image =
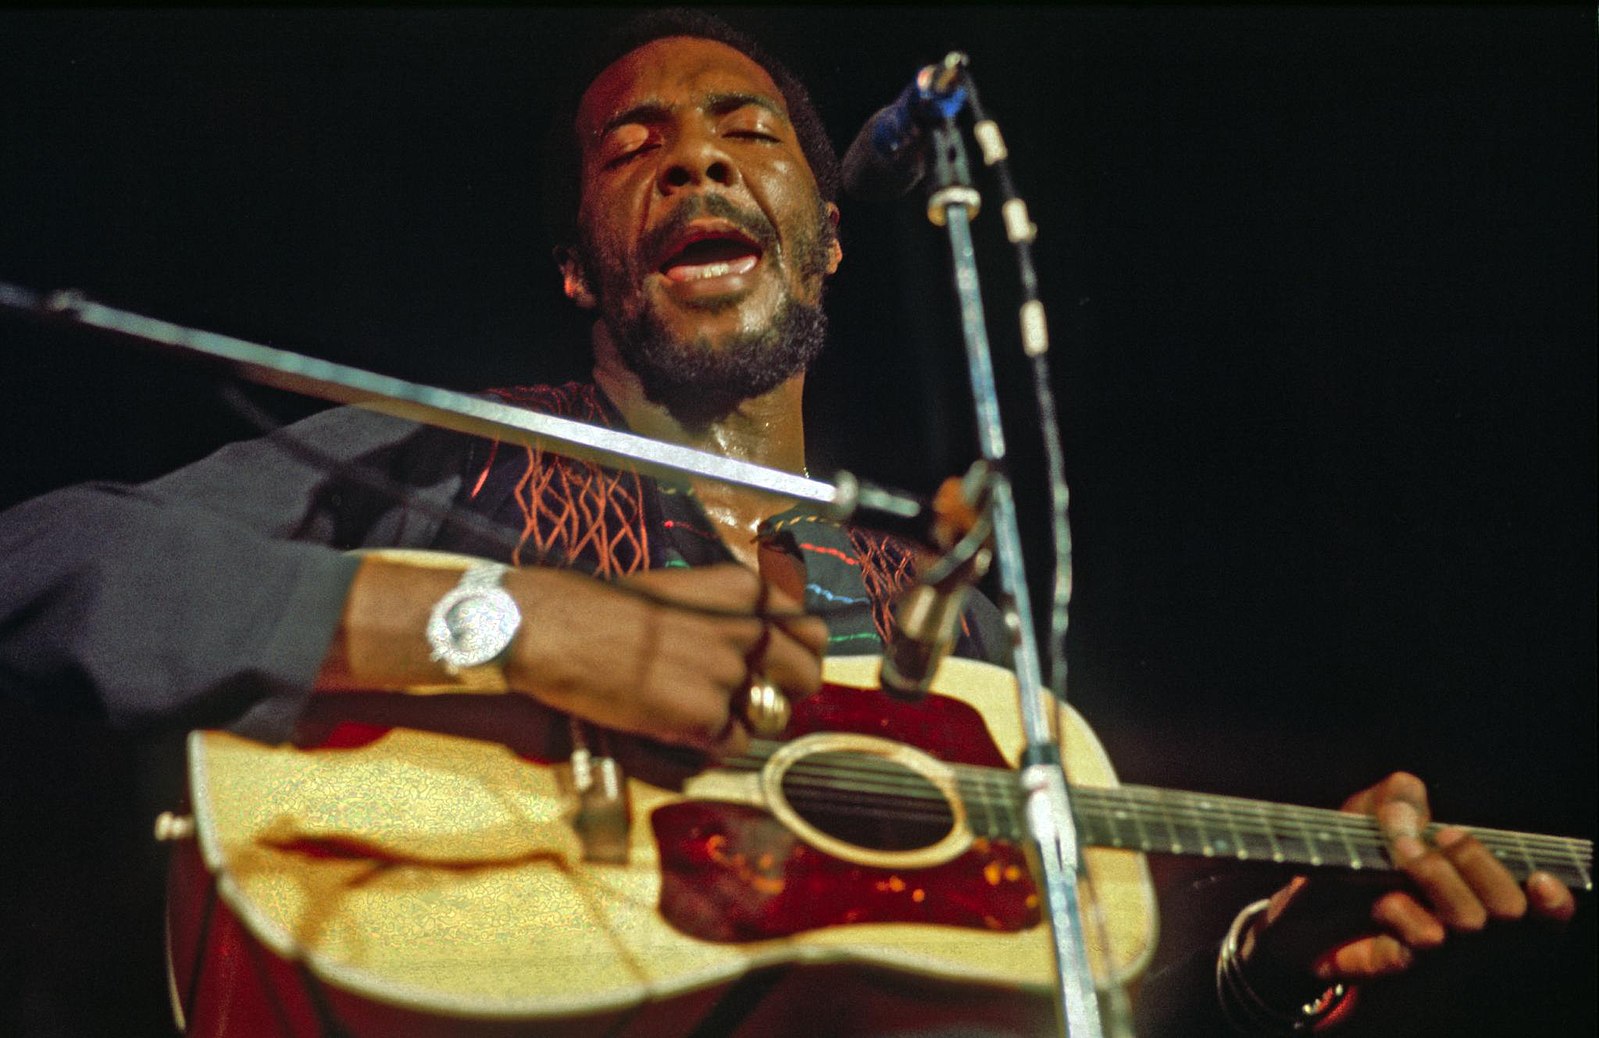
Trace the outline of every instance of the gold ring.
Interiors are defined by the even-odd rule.
[[[747,688],[742,716],[754,735],[771,738],[780,735],[787,727],[792,714],[791,704],[786,696],[771,682],[763,678],[758,678]]]

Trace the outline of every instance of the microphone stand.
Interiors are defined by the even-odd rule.
[[[109,333],[222,365],[245,380],[440,427],[538,448],[680,484],[692,476],[794,499],[814,506],[824,516],[935,544],[934,529],[940,522],[933,502],[866,482],[843,470],[830,483],[634,434],[519,408],[467,393],[441,389],[173,323],[93,301],[73,289],[40,293],[0,280],[0,312],[10,311]]]
[[[973,393],[980,452],[991,470],[989,496],[1001,606],[1011,633],[1021,721],[1026,742],[1019,774],[1022,807],[1053,937],[1059,1021],[1066,1038],[1100,1038],[1103,1032],[1079,911],[1078,880],[1079,846],[1059,749],[1051,734],[1046,705],[1052,698],[1042,680],[1012,488],[1005,471],[1006,451],[970,227],[981,201],[970,174],[963,140],[949,112],[940,112],[941,119],[929,128],[928,220],[947,229],[954,266],[954,277]]]

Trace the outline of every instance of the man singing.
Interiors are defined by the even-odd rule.
[[[914,567],[910,548],[888,537],[833,524],[762,493],[699,481],[687,488],[358,411],[338,410],[219,454],[141,487],[68,489],[16,508],[1,523],[0,677],[8,697],[76,699],[118,725],[217,725],[273,743],[289,738],[312,701],[336,712],[340,693],[459,683],[500,689],[650,745],[690,749],[710,763],[750,747],[749,691],[767,682],[795,704],[819,689],[823,655],[880,651]],[[565,135],[572,194],[557,259],[566,297],[592,314],[593,383],[496,390],[507,401],[799,474],[806,466],[801,394],[824,335],[823,287],[841,262],[835,155],[801,85],[754,44],[711,17],[668,14],[638,18],[618,34],[582,93]],[[1521,887],[1476,839],[1457,829],[1423,840],[1428,813],[1422,784],[1400,774],[1352,798],[1349,808],[1378,817],[1410,886],[1348,908],[1322,881],[1298,882],[1243,914],[1220,952],[1225,983],[1217,987],[1215,946],[1202,952],[1202,984],[1157,977],[1143,994],[1151,1021],[1175,1034],[1291,1032],[1323,1025],[1345,1011],[1353,986],[1410,968],[1419,953],[1495,920],[1571,916],[1571,892],[1543,873]],[[859,977],[831,994],[779,982],[754,994],[781,1001],[792,1034],[843,1033],[848,999],[906,997]],[[1047,1003],[1020,1014],[988,992],[910,1019],[921,1033],[1015,1033],[1049,1025]],[[707,1007],[681,1029],[771,1035],[780,1017],[754,996]],[[978,599],[963,620],[959,654],[1005,662],[1008,642],[993,606]],[[379,547],[448,550],[494,563],[442,569],[348,550]],[[440,605],[466,596],[483,608],[465,620]]]

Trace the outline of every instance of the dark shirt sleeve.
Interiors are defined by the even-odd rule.
[[[1207,860],[1150,855],[1150,866],[1156,882],[1161,915],[1161,938],[1153,961],[1139,982],[1136,1006],[1136,1033],[1142,1038],[1234,1038],[1241,1033],[1227,1021],[1216,992],[1216,963],[1223,937],[1236,916],[1246,905],[1270,894],[1287,879],[1291,871],[1268,866],[1218,870]]]
[[[378,546],[429,547],[460,488],[464,438],[345,407],[320,414],[263,438],[226,447],[208,458],[140,487],[92,483],[48,494],[0,515],[0,694],[38,707],[94,711],[112,726],[127,728],[182,725],[227,726],[258,739],[280,740],[291,732],[336,629],[357,563],[348,549]]]

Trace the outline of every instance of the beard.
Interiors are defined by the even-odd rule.
[[[646,308],[622,328],[612,325],[613,336],[624,361],[639,377],[647,398],[667,408],[679,421],[690,426],[704,425],[729,413],[743,401],[764,394],[810,368],[825,344],[826,317],[820,305],[803,303],[791,297],[785,300],[771,322],[761,329],[743,332],[717,348],[701,335],[688,343],[670,336],[654,311]]]
[[[815,302],[786,295],[770,321],[759,328],[744,330],[717,346],[704,335],[685,340],[673,336],[657,311],[648,305],[621,306],[624,291],[601,291],[598,301],[601,315],[624,362],[639,378],[647,399],[666,408],[680,422],[689,427],[703,426],[732,412],[742,401],[765,394],[809,368],[823,350],[827,320],[820,301],[833,233],[823,201],[818,196],[816,221],[795,235],[794,258],[801,276],[818,284]],[[776,236],[763,216],[735,209],[719,196],[710,196],[704,204],[679,214],[685,222],[703,211],[741,222],[761,241],[775,242]],[[730,300],[707,305],[707,313],[739,304]],[[586,241],[580,248],[585,262],[594,255]]]

